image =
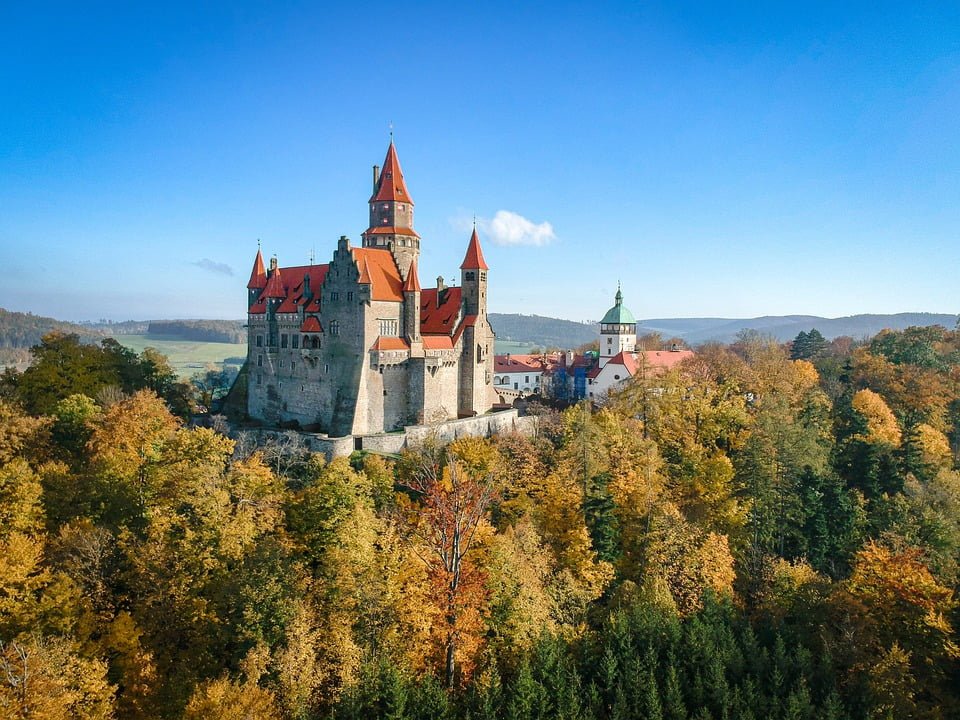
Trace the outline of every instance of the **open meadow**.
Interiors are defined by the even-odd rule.
[[[154,335],[118,335],[114,338],[121,344],[138,353],[142,352],[147,347],[152,347],[167,356],[172,366],[179,376],[188,377],[202,370],[209,364],[221,366],[227,358],[241,358],[234,364],[241,364],[247,353],[247,344],[240,344],[184,340],[179,338]]]

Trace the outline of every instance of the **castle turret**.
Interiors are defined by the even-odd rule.
[[[474,227],[461,268],[462,299],[464,310],[464,326],[461,365],[461,382],[458,415],[469,416],[486,412],[492,404],[492,381],[494,333],[487,320],[487,274],[489,269],[484,259],[476,228]]]
[[[461,271],[461,283],[466,315],[485,315],[486,309],[487,273],[489,269],[484,259],[477,232],[474,227],[463,262],[460,267]]]
[[[406,336],[411,345],[421,342],[421,288],[418,278],[416,260],[411,263],[403,288],[404,306],[404,323]]]
[[[374,166],[374,182],[373,193],[369,201],[369,228],[362,234],[363,247],[378,247],[390,249],[403,276],[407,274],[411,263],[418,259],[420,246],[420,236],[414,231],[413,214],[414,203],[406,187],[395,146],[391,140],[381,171]]]
[[[259,246],[247,286],[248,292],[248,309],[259,298],[261,291],[267,286],[267,276],[261,251]]]
[[[621,352],[634,352],[636,344],[636,322],[631,312],[623,304],[623,296],[619,284],[615,299],[615,305],[608,310],[601,321],[600,329],[599,367],[603,367],[609,360]]]

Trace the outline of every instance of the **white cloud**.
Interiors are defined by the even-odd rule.
[[[519,214],[505,210],[498,210],[492,219],[479,220],[478,224],[495,244],[507,246],[522,245],[545,246],[557,238],[550,222],[535,223]]]

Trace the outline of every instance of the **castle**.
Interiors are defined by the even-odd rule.
[[[336,436],[369,434],[485,413],[492,407],[494,332],[487,319],[488,268],[474,227],[461,268],[461,286],[447,287],[439,277],[435,288],[421,289],[417,271],[421,239],[413,227],[413,202],[406,185],[392,139],[381,170],[375,165],[368,228],[362,235],[362,247],[355,247],[342,235],[329,264],[279,267],[275,256],[266,268],[259,248],[248,285],[248,415],[271,424],[295,424]]]

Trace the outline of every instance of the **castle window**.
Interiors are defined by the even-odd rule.
[[[475,273],[471,271],[467,271],[465,274],[465,280],[471,281],[475,279]]]
[[[285,362],[283,358],[282,357],[279,361],[279,367],[282,368],[284,367]]]
[[[257,362],[258,367],[263,365],[263,355],[261,354],[262,355],[258,355]]]
[[[261,335],[257,335],[256,338],[256,346],[258,347],[262,347],[263,345],[263,336]]]
[[[333,292],[330,292],[330,299],[331,301],[335,301],[339,300],[339,293],[335,291],[331,291]]]
[[[348,302],[353,301],[354,297],[354,295],[353,291],[349,291],[347,292],[347,296],[346,298]]]
[[[300,336],[298,335],[293,335],[291,341],[293,350],[294,349],[298,349],[300,344]]]
[[[326,364],[324,366],[324,372],[327,373],[329,372],[329,366],[330,365]]]
[[[335,336],[339,335],[339,322],[336,320],[331,320],[329,324],[329,329],[331,336]]]
[[[288,344],[288,335],[284,333],[285,334],[281,334],[281,348],[287,348]]]
[[[399,322],[395,319],[379,319],[380,336],[398,336],[399,332]]]
[[[619,380],[620,379],[620,375],[616,374],[615,373],[614,378],[615,380]]]
[[[296,364],[295,362],[291,362],[291,373],[293,373],[296,369]]]
[[[262,383],[262,373],[258,373],[257,376],[257,385],[261,385]]]
[[[486,273],[485,271],[481,271],[480,274],[480,279],[481,281],[485,281],[486,279]]]

